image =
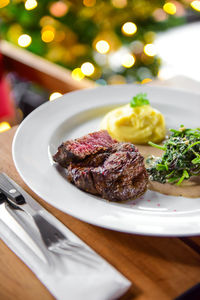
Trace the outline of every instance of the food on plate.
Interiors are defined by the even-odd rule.
[[[77,139],[73,140],[70,140],[63,143],[58,147],[58,151],[57,152],[54,156],[54,160],[64,167],[68,167],[70,163],[71,162],[82,161],[87,157],[91,155],[94,155],[99,152],[102,152],[117,142],[110,137],[106,131],[101,131],[97,132],[94,132]]]
[[[75,140],[70,140],[63,143],[58,147],[58,151],[53,157],[54,161],[67,169],[67,177],[69,181],[73,183],[79,188],[93,194],[102,196],[104,198],[111,201],[124,201],[138,197],[144,193],[147,189],[148,177],[144,164],[144,159],[141,155],[138,150],[133,144],[129,143],[118,142],[110,137],[106,130],[103,130],[91,133]]]
[[[195,176],[200,175],[200,129],[187,129],[182,125],[179,130],[170,129],[172,133],[169,138],[164,142],[163,146],[156,145],[150,142],[149,144],[158,148],[159,148],[165,152],[161,158],[156,158],[152,157],[148,159],[150,166],[148,169],[150,175],[150,179],[162,183],[175,183],[179,186],[183,180],[188,180],[191,176]]]
[[[161,189],[161,192],[168,194],[178,195],[190,197],[199,197],[200,195],[200,151],[200,128],[192,129],[187,129],[182,125],[178,130],[170,129],[171,133],[170,137],[166,140],[162,146],[154,144],[150,142],[149,144],[160,149],[164,151],[163,155],[160,157],[151,156],[146,160],[147,166],[147,171],[149,175],[150,182],[150,188],[156,190]]]
[[[150,141],[157,143],[161,142],[165,137],[166,133],[165,120],[163,115],[156,109],[151,107],[148,99],[146,94],[139,93],[132,99],[130,103],[119,107],[107,113],[103,119],[101,123],[101,129],[107,130],[111,137],[118,141],[129,142],[136,144],[146,144]]]

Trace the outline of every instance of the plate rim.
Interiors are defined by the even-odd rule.
[[[75,213],[64,210],[58,205],[56,201],[52,205],[51,201],[46,200],[44,196],[38,191],[34,191],[31,186],[29,181],[25,177],[19,166],[17,161],[15,149],[16,141],[20,132],[29,120],[33,118],[34,114],[36,114],[40,111],[44,110],[46,106],[53,105],[50,103],[55,103],[59,101],[68,101],[64,99],[68,95],[92,91],[99,89],[103,89],[107,88],[111,89],[116,88],[122,88],[120,87],[126,88],[126,86],[138,87],[141,87],[138,85],[129,84],[127,85],[118,85],[102,87],[98,87],[81,90],[71,92],[64,95],[63,99],[57,99],[52,102],[47,102],[43,104],[36,109],[30,114],[25,119],[18,127],[14,136],[12,144],[12,155],[15,166],[18,172],[23,180],[30,188],[30,189],[46,202],[60,210],[71,215],[76,218],[88,223],[99,226],[105,228],[113,230],[135,234],[141,235],[158,236],[192,236],[200,234],[200,227],[197,232],[187,233],[178,233],[174,232],[168,233],[163,232],[160,234],[156,232],[151,233],[147,232],[142,232],[141,230],[133,229],[135,230],[122,229],[119,227],[117,228],[112,226],[100,224],[97,222],[82,218]],[[193,95],[200,96],[199,93],[187,92],[172,88],[168,87],[155,86],[145,85],[145,87],[142,87],[143,89],[147,88],[153,90],[162,90],[162,92],[166,90],[168,91],[182,93],[189,95]]]

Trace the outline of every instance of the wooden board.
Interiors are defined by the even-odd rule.
[[[0,134],[0,170],[6,173],[34,197],[42,205],[54,215],[97,252],[128,278],[132,282],[132,286],[128,293],[121,298],[125,300],[131,299],[144,300],[150,299],[155,300],[172,300],[198,282],[200,277],[200,237],[188,238],[168,238],[140,236],[112,231],[91,225],[78,220],[56,209],[45,202],[38,197],[25,185],[15,169],[12,159],[11,150],[12,141],[16,128],[14,128],[4,133]],[[53,298],[43,285],[39,281],[36,277],[1,240],[0,247],[0,299],[20,299],[33,300],[38,299],[49,300]]]
[[[71,76],[71,72],[65,68],[55,64],[30,52],[26,50],[16,46],[6,41],[1,40],[0,45],[0,51],[3,55],[4,63],[6,69],[10,71],[16,72],[17,69],[17,74],[27,79],[39,84],[43,87],[50,91],[54,91],[64,93],[75,90],[79,89],[90,88],[95,86],[95,84],[92,80],[84,79],[80,81],[74,80]]]

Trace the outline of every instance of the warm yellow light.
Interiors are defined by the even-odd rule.
[[[192,1],[190,4],[192,8],[196,10],[196,11],[200,11],[200,1]]]
[[[53,26],[49,25],[45,26],[44,26],[42,30],[42,35],[41,37],[44,42],[48,43],[53,41],[55,36],[55,28]]]
[[[110,49],[110,46],[108,42],[104,40],[101,40],[97,42],[95,46],[97,51],[102,54],[106,54]]]
[[[123,56],[122,59],[122,65],[126,68],[130,68],[134,65],[135,61],[135,57],[131,54],[127,54]]]
[[[51,30],[47,30],[43,32],[42,35],[42,40],[47,43],[51,42],[52,41],[53,41],[55,35],[54,32],[50,31]]]
[[[124,34],[129,36],[135,34],[137,30],[137,27],[135,23],[131,22],[126,22],[122,27],[121,29],[123,33]]]
[[[151,82],[153,80],[150,78],[146,78],[142,80],[141,84],[145,84]]]
[[[59,92],[54,92],[50,95],[49,100],[51,101],[55,100],[55,99],[60,97],[63,95]]]
[[[171,15],[174,15],[176,12],[176,5],[170,2],[168,2],[164,4],[163,9],[165,12]]]
[[[0,3],[0,8],[2,8],[6,6],[10,3],[10,0],[1,0]]]
[[[68,6],[65,2],[59,1],[55,2],[53,2],[50,7],[50,9],[49,9],[51,14],[56,17],[61,17],[65,15],[68,11],[69,7]]]
[[[18,45],[22,47],[27,47],[31,44],[32,40],[31,36],[30,36],[26,34],[22,34],[18,39]]]
[[[10,124],[7,122],[1,122],[0,125],[0,132],[3,132],[11,128]]]
[[[76,68],[72,71],[71,75],[73,79],[79,81],[83,79],[85,77],[82,71],[81,72],[81,68]]]
[[[36,0],[27,0],[24,5],[25,5],[25,9],[27,10],[31,10],[37,7],[38,4]]]
[[[81,70],[83,74],[87,76],[91,76],[94,72],[95,69],[93,64],[89,62],[86,62],[81,65]]]
[[[83,0],[83,4],[87,7],[92,7],[96,4],[96,0]]]
[[[48,16],[44,16],[40,19],[39,23],[41,27],[43,27],[48,25],[52,25],[56,22],[55,21],[52,17]]]
[[[117,8],[124,8],[127,4],[127,0],[112,0],[113,7],[114,6]]]
[[[152,44],[146,44],[144,47],[144,53],[148,56],[154,56],[158,53],[156,53],[156,49],[154,45]]]

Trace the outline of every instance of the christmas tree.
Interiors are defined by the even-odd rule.
[[[1,0],[0,5],[1,37],[13,43],[45,58],[57,64],[59,64],[71,70],[72,77],[77,80],[81,80],[86,76],[101,84],[106,84],[132,82],[140,81],[146,82],[157,76],[161,62],[159,57],[156,54],[156,50],[153,43],[157,32],[186,23],[192,17],[199,13],[200,9],[200,1],[187,1],[189,0],[167,2],[162,0],[108,0],[104,1],[100,0],[65,0],[54,1],[44,0],[40,1],[36,0],[14,0],[11,2],[8,0]]]

